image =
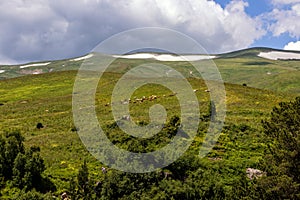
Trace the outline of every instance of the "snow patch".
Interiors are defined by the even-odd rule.
[[[277,60],[281,59],[283,60],[296,59],[300,59],[300,53],[286,52],[274,51],[270,51],[272,52],[260,52],[258,56],[264,58],[272,60]]]
[[[78,61],[87,59],[93,57],[93,54],[88,54],[88,55],[80,57],[73,59],[69,60],[72,61]]]
[[[49,62],[45,63],[39,63],[24,65],[20,66],[20,69],[31,67],[41,66],[45,66],[50,64],[52,62]]]
[[[170,54],[160,54],[142,53],[137,53],[139,54],[121,55],[114,55],[112,56],[117,58],[134,59],[154,59],[160,61],[195,61],[209,59],[215,58],[217,56],[201,55],[183,55],[179,56]]]
[[[0,73],[4,73],[6,71],[4,70],[0,70]]]

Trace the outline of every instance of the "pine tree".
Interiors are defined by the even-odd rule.
[[[12,178],[12,174],[13,174],[12,170],[14,165],[14,162],[16,158],[19,153],[24,153],[25,149],[23,143],[24,139],[20,133],[21,132],[14,131],[16,132],[9,132],[11,133],[6,132],[3,136],[0,136],[1,137],[0,142],[1,145],[0,150],[0,167],[1,165],[0,174],[2,178],[3,176],[5,180],[8,180]]]
[[[263,121],[264,134],[269,138],[269,148],[261,162],[262,167],[267,173],[267,177],[259,179],[253,189],[258,193],[255,194],[258,199],[300,199],[300,132],[300,96],[295,101],[289,102],[283,102],[279,104],[279,107],[275,107],[271,113],[271,118],[267,120]]]
[[[43,160],[39,155],[38,153],[34,153],[30,150],[25,153],[19,153],[14,162],[13,173],[13,182],[15,186],[21,189],[25,188],[27,190],[31,190],[29,189],[36,188],[42,190],[43,185],[42,174],[45,169],[44,161]]]
[[[84,197],[84,199],[89,199],[90,193],[89,178],[89,174],[87,164],[85,160],[84,162],[80,169],[79,170],[77,177],[78,184],[79,194],[80,195]]]
[[[279,106],[274,108],[271,114],[271,119],[269,120],[263,121],[263,125],[265,134],[275,142],[270,146],[270,153],[271,153],[276,166],[278,166],[283,169],[284,169],[284,173],[293,178],[295,181],[300,182],[300,119],[300,96],[295,101],[287,103],[285,102],[280,103]]]

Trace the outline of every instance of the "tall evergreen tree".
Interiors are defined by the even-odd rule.
[[[24,153],[25,149],[23,143],[24,139],[20,132],[15,131],[13,132],[8,132],[1,136],[0,143],[1,144],[0,151],[0,164],[1,168],[0,169],[0,173],[1,177],[4,177],[4,179],[8,180],[12,178],[12,174],[13,174],[12,170],[14,165],[14,162],[16,158],[19,153]]]
[[[41,190],[43,189],[43,181],[42,174],[45,169],[44,161],[43,160],[39,155],[38,153],[34,153],[30,150],[25,153],[26,154],[20,153],[19,153],[14,162],[13,173],[13,181],[14,185],[22,189],[24,188],[27,190],[34,188]]]
[[[84,162],[80,169],[79,170],[77,177],[78,183],[79,195],[84,197],[84,199],[89,199],[90,193],[91,192],[89,182],[89,174],[87,164],[85,160]]]
[[[281,102],[278,107],[273,108],[270,119],[263,121],[264,134],[269,138],[269,148],[262,161],[262,166],[267,173],[267,177],[259,179],[254,189],[259,194],[255,197],[259,199],[300,199],[300,127],[300,97],[297,97],[295,101],[289,102]]]

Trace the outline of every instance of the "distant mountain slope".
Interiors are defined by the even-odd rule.
[[[259,57],[260,54],[263,53],[276,52],[284,54],[289,53],[294,54],[300,56],[300,52],[298,51],[289,51],[276,49],[261,47],[254,47],[256,48],[252,48],[244,49],[232,52],[221,54],[218,55],[218,58],[229,58],[244,57],[248,58]],[[300,60],[300,57],[299,58]]]
[[[287,51],[268,48],[250,48],[242,50],[216,55],[211,55],[219,70],[225,82],[237,84],[245,84],[248,86],[257,88],[288,92],[300,93],[300,52],[294,51]],[[209,58],[205,55],[183,55],[183,57],[177,55],[164,52],[132,52],[131,54],[121,55],[106,55],[93,53],[80,57],[62,60],[36,62],[19,65],[0,65],[0,79],[5,79],[34,74],[49,73],[57,71],[63,71],[78,70],[83,62],[93,67],[101,66],[106,58],[115,59],[111,66],[110,71],[121,73],[125,73],[134,66],[147,63],[162,63],[174,68],[186,76],[190,76],[190,71],[194,70],[189,63],[183,60],[199,62],[204,62],[203,59]]]
[[[251,48],[247,49],[244,49],[232,52],[221,54],[218,55],[218,58],[228,58],[245,57],[249,57],[247,58],[252,57],[250,58],[254,57],[257,57],[259,53],[264,52],[268,52],[273,50],[274,49],[266,48]]]

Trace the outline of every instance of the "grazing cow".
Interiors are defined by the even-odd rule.
[[[150,95],[148,99],[151,101],[154,100],[158,98],[156,95],[151,95],[151,97]]]
[[[42,123],[38,123],[36,126],[37,129],[45,128],[44,127]]]

